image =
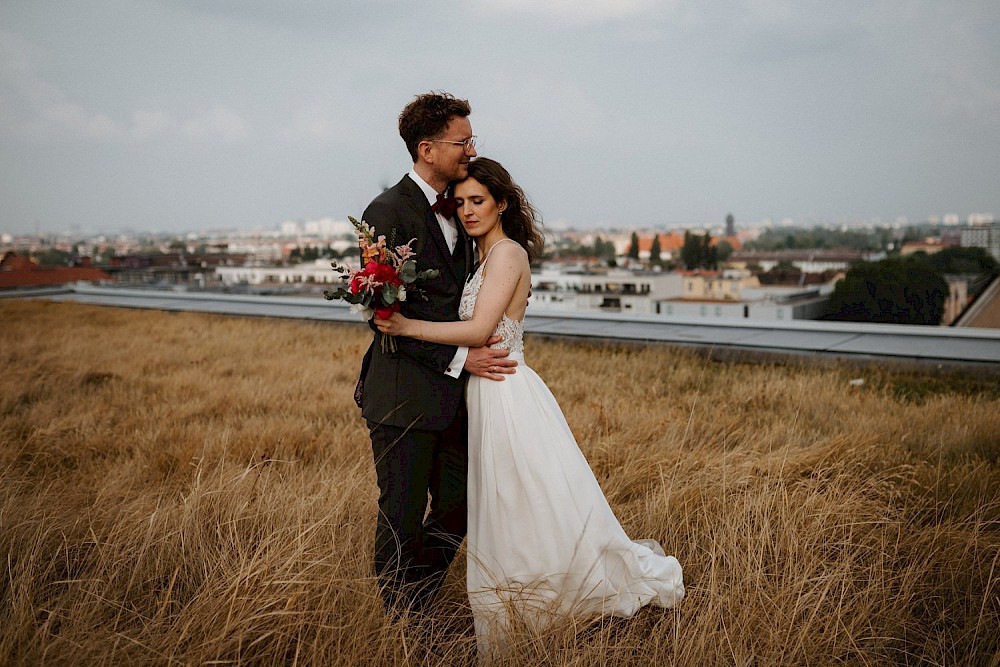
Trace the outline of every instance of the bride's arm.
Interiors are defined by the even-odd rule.
[[[485,276],[477,298],[472,320],[453,322],[431,322],[409,319],[395,312],[389,320],[374,319],[375,323],[380,331],[387,334],[408,337],[430,342],[452,345],[475,347],[483,346],[492,334],[510,302],[521,279],[530,273],[527,256],[523,248],[513,243],[504,243],[494,248],[490,257]]]

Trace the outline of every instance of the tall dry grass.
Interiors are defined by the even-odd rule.
[[[14,665],[226,664],[279,665],[471,664],[476,649],[464,597],[461,554],[434,615],[389,620],[382,612],[370,563],[377,493],[366,432],[350,397],[367,334],[364,327],[122,310],[41,302],[0,301],[0,544],[5,560],[0,586],[0,663]],[[549,383],[628,534],[657,539],[684,564],[689,597],[674,611],[646,609],[635,618],[565,625],[538,637],[523,631],[503,664],[590,665],[900,665],[1000,664],[1000,391],[990,380],[870,369],[712,363],[694,354],[660,347],[609,347],[528,340],[528,360]]]

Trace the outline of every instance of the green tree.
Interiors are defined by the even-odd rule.
[[[627,255],[634,260],[638,260],[639,256],[639,240],[638,236],[636,232],[632,232],[631,236],[629,249]]]
[[[692,270],[699,267],[702,255],[700,237],[686,230],[683,245],[681,249],[681,260],[687,270]]]
[[[996,273],[998,269],[998,263],[984,248],[976,247],[964,247],[952,246],[943,249],[935,254],[927,256],[926,262],[939,271],[948,274],[971,274]]]
[[[594,256],[606,260],[613,260],[616,254],[614,243],[604,239],[599,235],[595,238],[594,249]]]
[[[712,243],[712,236],[707,232],[703,235],[700,250],[701,256],[699,265],[704,268],[713,270],[717,268],[718,264],[718,256],[716,248]]]
[[[661,261],[661,246],[658,233],[654,233],[651,247],[649,260],[651,264],[658,263]]]
[[[715,246],[718,261],[725,262],[733,252],[733,248],[731,244],[728,240],[722,239]]]
[[[72,258],[72,253],[54,248],[47,248],[36,252],[31,255],[38,265],[44,267],[60,267],[69,266]]]
[[[909,259],[888,259],[877,262],[863,262],[849,269],[844,279],[838,282],[831,297],[831,320],[933,325],[940,324],[944,311],[944,303],[948,294],[948,285],[942,275],[925,261]]]
[[[864,251],[871,251],[883,249],[894,239],[892,228],[879,228],[872,230],[864,230],[821,227],[799,228],[785,228],[767,229],[755,240],[747,243],[745,247],[749,250],[807,249],[814,248],[837,249],[848,249]]]

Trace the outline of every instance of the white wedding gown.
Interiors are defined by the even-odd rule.
[[[632,541],[620,526],[574,437],[555,398],[538,375],[523,362],[523,321],[513,321],[505,314],[494,331],[504,339],[494,347],[510,348],[510,357],[518,361],[517,371],[500,382],[470,376],[466,391],[469,419],[468,538],[467,583],[480,656],[503,650],[510,625],[526,624],[536,630],[561,617],[590,618],[602,615],[630,617],[646,604],[670,608],[684,597],[682,566],[653,540]],[[460,308],[460,319],[470,320],[490,254],[465,286]]]

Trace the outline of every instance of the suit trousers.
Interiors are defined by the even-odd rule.
[[[422,609],[439,589],[449,566],[466,533],[467,519],[467,415],[463,401],[456,419],[443,430],[435,431],[403,428],[368,422],[380,494],[375,540],[375,569],[381,583],[383,599],[389,608],[411,607]]]

